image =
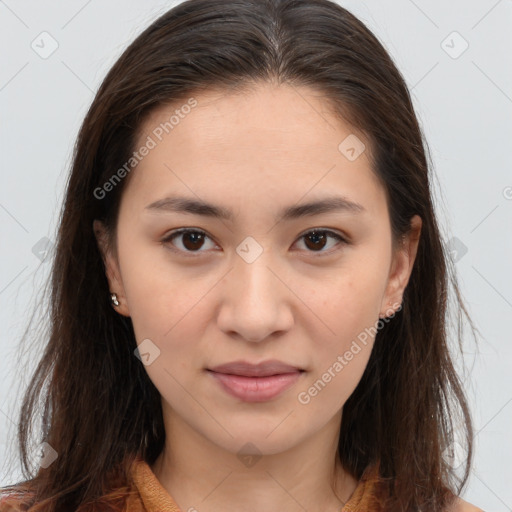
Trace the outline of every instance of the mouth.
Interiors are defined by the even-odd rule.
[[[291,365],[278,360],[270,360],[255,364],[244,361],[236,361],[216,366],[208,370],[218,373],[242,376],[251,377],[264,377],[299,372],[304,371],[303,369],[297,366]]]
[[[208,372],[227,394],[246,402],[264,402],[273,399],[294,385],[301,377],[305,370],[299,367],[274,360],[253,364],[242,361],[237,361],[217,366],[207,370]]]

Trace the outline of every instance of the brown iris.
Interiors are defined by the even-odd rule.
[[[325,245],[326,240],[327,236],[322,232],[313,231],[304,236],[306,246],[311,249],[322,249]],[[313,245],[310,247],[307,241],[313,241]]]
[[[186,232],[181,234],[183,242],[183,246],[188,250],[195,250],[200,249],[204,240],[205,234],[198,232]]]

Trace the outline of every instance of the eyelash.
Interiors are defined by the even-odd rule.
[[[299,237],[300,240],[314,233],[326,235],[337,240],[339,245],[349,245],[350,242],[336,232],[326,229],[315,228],[306,232]],[[198,233],[206,237],[211,239],[207,233],[201,229],[181,228],[169,233],[165,238],[161,240],[162,244],[168,245],[172,240],[180,235],[194,233]],[[177,249],[170,244],[169,249],[171,250],[187,256],[196,257],[200,255],[200,253],[205,252],[200,250],[196,251],[184,251],[180,249]],[[325,251],[322,250],[318,251],[306,251],[320,256],[329,255],[341,249],[340,247]]]

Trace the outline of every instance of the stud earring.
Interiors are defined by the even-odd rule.
[[[111,301],[114,307],[115,306],[119,306],[120,303],[119,302],[116,293],[111,293]]]

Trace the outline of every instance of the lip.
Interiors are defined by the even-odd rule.
[[[209,370],[218,373],[251,377],[263,377],[301,371],[299,367],[287,364],[281,361],[273,359],[254,364],[244,361],[235,361],[210,368]]]
[[[264,402],[276,397],[295,384],[305,370],[295,366],[289,365],[277,360],[271,360],[257,364],[253,364],[242,361],[235,361],[208,369],[209,374],[219,383],[223,390],[232,396],[247,402]]]

